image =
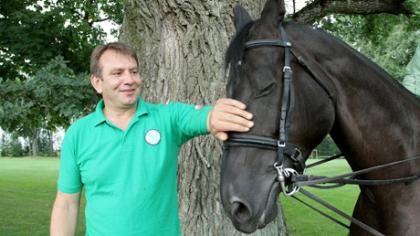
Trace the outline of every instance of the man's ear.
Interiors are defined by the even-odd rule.
[[[91,83],[94,88],[98,94],[102,94],[102,79],[97,76],[93,75],[91,75],[90,78]]]
[[[236,31],[237,32],[238,32],[246,25],[250,22],[252,22],[252,19],[247,11],[242,6],[238,4],[233,8],[234,18],[234,23]]]

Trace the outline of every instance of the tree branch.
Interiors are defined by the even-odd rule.
[[[306,6],[296,13],[292,15],[293,19],[299,22],[306,23],[312,23],[317,20],[327,15],[332,13],[347,14],[357,14],[364,15],[384,13],[399,15],[397,14],[411,15],[414,13],[404,5],[405,0],[316,0]]]

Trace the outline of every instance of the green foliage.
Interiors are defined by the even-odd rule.
[[[335,155],[336,154],[340,153],[340,151],[330,136],[328,135],[316,148],[318,151],[318,156],[322,156],[322,157]]]
[[[57,127],[67,127],[72,119],[83,115],[92,110],[97,100],[94,90],[92,89],[88,78],[86,74],[75,75],[72,70],[68,67],[62,57],[57,57],[52,60],[44,67],[39,69],[33,78],[25,80],[5,80],[0,82],[0,95],[3,99],[0,105],[0,125],[8,132],[18,132],[25,136],[32,136],[34,129],[42,127],[49,130],[53,130]]]
[[[367,56],[391,74],[397,80],[401,81],[406,73],[405,67],[409,62],[413,55],[416,47],[420,40],[420,5],[414,0],[408,0],[405,4],[412,9],[415,14],[411,16],[382,14],[364,16],[356,15],[333,15],[322,20],[319,24],[325,29],[342,39]]]
[[[27,78],[33,76],[39,68],[48,64],[50,60],[60,55],[69,62],[68,66],[77,74],[87,72],[90,52],[96,45],[104,42],[105,32],[95,23],[105,20],[110,20],[118,23],[122,23],[122,1],[114,1],[110,3],[103,0],[92,1],[72,0],[51,1],[47,0],[10,0],[5,4],[0,4],[0,76],[4,79],[13,80],[17,78]]]

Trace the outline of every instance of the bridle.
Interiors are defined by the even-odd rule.
[[[286,32],[281,24],[279,30],[281,35],[281,39],[268,39],[252,40],[245,43],[245,50],[261,46],[284,47],[284,59],[283,76],[282,99],[279,124],[279,137],[276,139],[263,136],[233,133],[229,135],[229,139],[224,142],[223,148],[226,150],[230,147],[250,147],[262,149],[272,150],[277,152],[277,158],[273,165],[278,174],[277,178],[284,194],[292,197],[326,217],[344,227],[349,228],[347,225],[305,202],[293,195],[299,191],[303,194],[350,221],[373,235],[383,236],[384,234],[341,211],[322,199],[303,189],[300,187],[307,186],[322,188],[330,188],[342,186],[346,184],[369,185],[379,185],[399,183],[406,183],[420,179],[420,173],[416,175],[400,178],[381,180],[363,180],[355,178],[356,176],[380,169],[402,164],[420,159],[419,155],[406,159],[372,167],[349,173],[333,177],[315,176],[310,176],[302,175],[306,167],[304,158],[300,147],[288,141],[288,127],[290,127],[290,115],[294,108],[293,72],[290,63],[292,54],[296,58],[298,62],[327,94],[334,107],[336,103],[334,95],[307,62],[292,49],[292,45],[288,40]],[[342,153],[307,166],[309,167],[315,166],[336,159],[343,156]],[[286,158],[292,163],[293,168],[284,167],[283,164]],[[320,186],[320,184],[331,184],[335,184],[332,186]]]

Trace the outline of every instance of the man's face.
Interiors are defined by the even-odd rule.
[[[138,68],[135,59],[130,56],[121,54],[113,50],[106,50],[100,58],[99,63],[102,72],[100,77],[94,76],[91,77],[91,81],[96,91],[102,95],[106,106],[119,109],[131,108],[136,106],[140,91],[140,86],[142,81],[138,72]]]

